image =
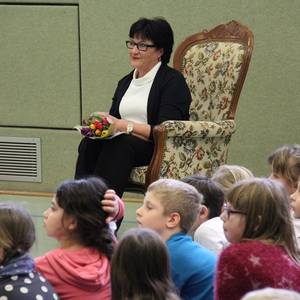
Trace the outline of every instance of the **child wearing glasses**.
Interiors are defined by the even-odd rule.
[[[231,244],[221,254],[218,263],[215,290],[215,300],[227,299],[237,300],[250,291],[267,287],[292,289],[300,292],[300,258],[295,245],[295,237],[291,218],[288,195],[282,186],[273,180],[255,178],[237,182],[227,193],[227,204],[221,216],[224,223],[224,230],[226,237]]]
[[[201,208],[202,196],[194,187],[188,184],[177,180],[169,179],[160,179],[149,186],[146,193],[143,204],[136,212],[138,226],[144,228],[149,228],[157,232],[163,239],[166,243],[169,253],[171,261],[171,270],[172,278],[182,299],[189,300],[213,300],[213,281],[215,270],[216,257],[212,252],[192,241],[192,237],[187,234],[193,225]]]

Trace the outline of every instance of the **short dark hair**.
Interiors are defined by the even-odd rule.
[[[169,62],[173,47],[174,41],[173,31],[169,23],[165,19],[160,17],[157,17],[153,19],[141,18],[137,21],[131,25],[129,32],[129,37],[132,38],[136,36],[145,38],[151,40],[158,49],[163,49],[163,54],[161,58],[161,62],[165,64]]]
[[[103,211],[101,202],[104,198],[107,187],[102,179],[94,177],[75,180],[68,180],[63,182],[58,188],[56,192],[56,200],[58,205],[64,210],[64,214],[75,217],[77,221],[77,226],[74,233],[75,236],[84,246],[96,248],[110,259],[112,254],[114,239],[111,230],[105,220],[108,215]]]
[[[221,212],[224,202],[224,194],[221,188],[213,181],[209,178],[200,174],[197,174],[189,176],[183,178],[182,181],[191,185],[195,187],[203,196],[203,203],[209,210],[209,214],[208,218],[210,219],[214,217],[220,216]]]
[[[2,264],[7,262],[11,259],[20,256],[29,251],[33,244],[35,240],[35,229],[33,221],[28,211],[22,206],[14,203],[7,202],[5,203],[0,203],[0,247],[3,248],[5,254]]]

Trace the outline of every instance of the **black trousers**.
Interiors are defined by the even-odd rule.
[[[131,171],[133,167],[147,165],[149,164],[152,157],[154,146],[153,142],[145,141],[132,135],[122,134],[112,139],[103,139],[105,140],[84,138],[80,143],[78,149],[78,157],[76,165],[75,178],[77,179],[93,175],[103,178],[111,189],[115,190],[117,194],[121,197],[127,184]]]

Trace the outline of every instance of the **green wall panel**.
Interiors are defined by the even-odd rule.
[[[0,44],[0,67],[1,71],[0,92],[1,102],[5,103],[0,110],[0,125],[72,128],[80,119],[80,80],[79,55],[78,6],[48,5],[0,5]]]
[[[82,91],[82,112],[84,117],[93,111],[106,111],[110,107],[111,99],[118,80],[131,70],[124,41],[127,39],[129,26],[140,17],[164,16],[173,26],[175,37],[175,47],[188,35],[235,19],[246,25],[253,31],[255,40],[254,50],[248,73],[241,95],[236,115],[237,131],[232,140],[229,151],[229,163],[240,164],[250,168],[257,176],[268,175],[269,169],[266,160],[267,155],[278,146],[288,143],[300,143],[299,133],[300,63],[299,49],[300,45],[300,0],[152,0],[106,0],[51,1],[53,5],[47,5],[50,1],[32,0],[31,3],[41,4],[45,6],[26,7],[26,15],[18,11],[19,20],[15,20],[9,29],[3,33],[2,27],[8,23],[7,14],[2,14],[4,6],[0,5],[0,52],[2,53],[3,38],[10,32],[10,38],[6,38],[6,44],[16,41],[14,34],[21,31],[24,23],[28,29],[20,39],[24,45],[32,50],[33,56],[27,51],[4,47],[27,59],[25,64],[35,76],[30,74],[26,84],[23,78],[9,70],[14,68],[14,59],[8,64],[1,56],[0,91],[0,135],[43,137],[43,182],[39,184],[28,184],[16,182],[0,182],[0,188],[36,190],[51,190],[59,180],[73,176],[77,146],[81,136],[71,131],[32,129],[7,129],[1,125],[33,124],[38,126],[71,127],[80,122],[79,105],[80,94],[79,87],[78,27],[77,18],[79,18]],[[49,60],[43,59],[43,54],[38,47],[31,49],[30,45],[37,45],[34,36],[39,36],[39,45],[43,40],[48,45],[44,51]],[[44,28],[50,25],[49,38],[47,29],[42,36],[31,22]],[[26,16],[29,10],[32,17],[37,9],[39,13],[30,22]],[[6,106],[8,97],[2,97],[6,93],[13,101]],[[26,102],[22,102],[21,93],[28,95]],[[39,80],[41,87],[31,83]],[[48,62],[48,69],[43,67]],[[14,3],[18,1],[4,1]],[[35,99],[29,96],[36,95]],[[31,28],[35,34],[31,34]]]

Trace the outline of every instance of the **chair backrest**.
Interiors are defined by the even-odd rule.
[[[209,31],[205,30],[199,33],[194,34],[185,39],[176,49],[173,60],[174,68],[182,72],[190,89],[192,96],[192,101],[190,109],[190,120],[211,121],[218,121],[228,119],[234,119],[237,106],[240,94],[247,72],[252,53],[253,45],[253,34],[248,28],[235,21],[228,22],[230,23],[220,25]]]

